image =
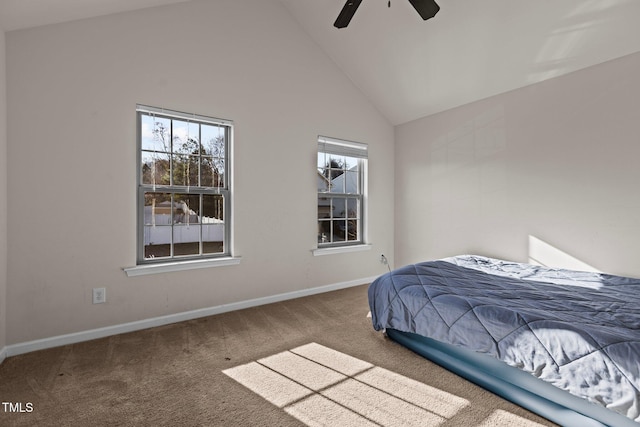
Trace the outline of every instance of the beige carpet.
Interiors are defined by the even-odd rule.
[[[391,341],[372,329],[368,313],[366,285],[352,288],[234,312],[118,336],[7,358],[0,367],[0,402],[22,403],[23,410],[32,407],[32,412],[6,412],[0,405],[0,426],[321,426],[525,426],[554,425],[458,377]]]

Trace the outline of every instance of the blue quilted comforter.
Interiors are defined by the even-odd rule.
[[[369,299],[374,329],[379,330],[390,328],[418,334],[495,357],[575,395],[587,399],[640,422],[640,280],[604,274],[549,268],[468,255],[405,266],[379,277],[369,287]]]

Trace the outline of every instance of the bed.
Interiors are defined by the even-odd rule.
[[[369,286],[368,296],[374,330],[385,330],[390,338],[483,387],[552,421],[565,426],[640,426],[640,280],[606,274],[549,268],[473,255],[463,255],[405,266],[380,276]]]

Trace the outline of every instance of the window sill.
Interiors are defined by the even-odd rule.
[[[357,252],[371,250],[371,244],[358,244],[360,245],[341,246],[320,248],[312,250],[313,256],[319,256],[335,254],[342,253]]]
[[[128,277],[179,271],[198,269],[232,265],[238,265],[242,259],[238,257],[226,257],[222,258],[217,258],[198,260],[181,261],[153,264],[145,264],[132,267],[122,268]]]

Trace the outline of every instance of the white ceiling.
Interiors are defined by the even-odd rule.
[[[437,0],[442,10],[432,19],[424,22],[406,0],[392,0],[390,9],[386,0],[367,0],[362,2],[349,26],[339,30],[332,26],[346,0],[279,0],[299,24],[349,77],[392,124],[399,124],[457,106],[561,75],[632,53],[640,51],[640,0]],[[190,0],[0,0],[0,26],[7,31]]]
[[[190,0],[0,0],[0,26],[5,31],[9,31],[87,18],[156,6],[181,2]]]

